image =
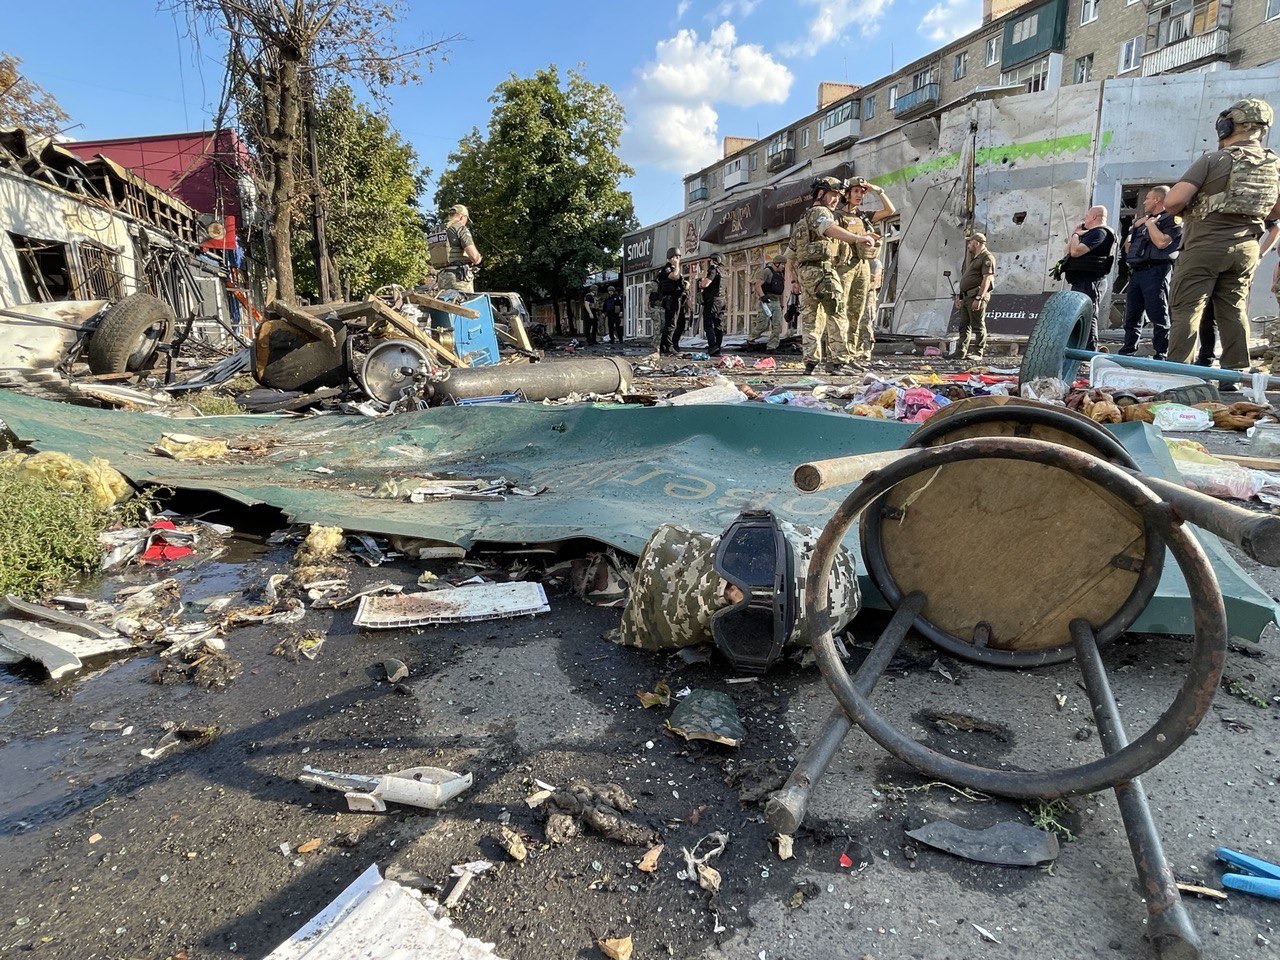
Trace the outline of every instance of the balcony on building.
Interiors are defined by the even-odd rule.
[[[921,86],[898,96],[893,107],[895,118],[900,120],[909,119],[929,112],[939,107],[940,85],[936,82],[921,85]]]
[[[766,170],[771,173],[782,170],[792,165],[795,161],[795,152],[793,135],[789,132],[773,138],[766,147]]]
[[[708,188],[705,178],[700,178],[689,182],[688,191],[688,202],[691,204],[697,202],[706,200],[708,197]]]
[[[1228,60],[1230,30],[1221,27],[1199,35],[1187,37],[1157,49],[1144,53],[1142,59],[1142,76],[1151,76],[1163,73],[1195,69],[1216,61]]]
[[[820,124],[819,137],[825,153],[860,136],[860,101],[852,100],[837,107],[825,114]]]
[[[722,173],[722,182],[725,190],[748,182],[750,178],[746,157],[740,157],[725,164]]]

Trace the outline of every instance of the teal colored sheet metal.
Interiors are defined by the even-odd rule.
[[[754,403],[651,408],[612,405],[447,407],[377,419],[333,415],[302,418],[223,417],[181,422],[142,414],[90,409],[0,392],[0,419],[39,449],[104,458],[132,480],[218,493],[247,504],[265,503],[280,508],[292,520],[376,533],[414,536],[462,545],[541,544],[588,538],[636,555],[658,524],[675,521],[700,530],[721,530],[744,508],[769,508],[788,520],[822,525],[849,488],[808,495],[795,492],[790,479],[794,466],[808,460],[897,448],[911,435],[910,425]],[[523,485],[549,488],[535,498],[511,497],[503,502],[449,501],[422,505],[368,496],[378,482],[426,475],[504,477]],[[1202,536],[1222,586],[1234,634],[1255,639],[1276,614],[1272,601],[1229,557],[1216,537]],[[1170,559],[1155,597],[1133,630],[1185,635],[1192,628],[1186,585]],[[148,452],[165,432],[195,432],[253,446],[256,451],[209,463],[174,461]],[[1164,477],[1177,474],[1157,432],[1143,424],[1124,424],[1114,431],[1144,468]],[[879,606],[880,596],[864,575],[864,603]],[[1000,545],[974,543],[974,556]]]

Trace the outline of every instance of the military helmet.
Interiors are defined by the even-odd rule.
[[[714,253],[709,258],[712,263],[718,265],[723,265],[723,259],[722,255],[718,253]]]
[[[833,177],[827,176],[815,178],[812,182],[811,190],[815,195],[822,191],[843,192],[844,188],[843,180]]]
[[[1236,102],[1228,110],[1234,120],[1241,123],[1260,125],[1270,127],[1274,119],[1274,113],[1270,105],[1264,100],[1254,97],[1247,97]]]

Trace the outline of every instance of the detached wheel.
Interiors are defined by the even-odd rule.
[[[135,293],[109,307],[90,337],[86,359],[93,374],[117,374],[145,370],[161,344],[168,340],[173,330],[176,318],[169,305],[148,293]]]
[[[1039,378],[1054,378],[1063,380],[1069,385],[1073,383],[1080,361],[1065,358],[1066,349],[1084,349],[1087,342],[1094,304],[1084,295],[1073,291],[1062,291],[1052,295],[1046,302],[1029,338],[1020,371],[1019,381],[1024,384]]]

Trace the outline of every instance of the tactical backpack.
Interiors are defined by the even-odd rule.
[[[1266,217],[1280,196],[1280,157],[1264,147],[1260,156],[1238,144],[1223,149],[1233,158],[1226,186],[1222,192],[1207,195],[1202,192],[1197,194],[1186,214],[1189,219],[1200,220],[1212,212],[1256,218]]]

